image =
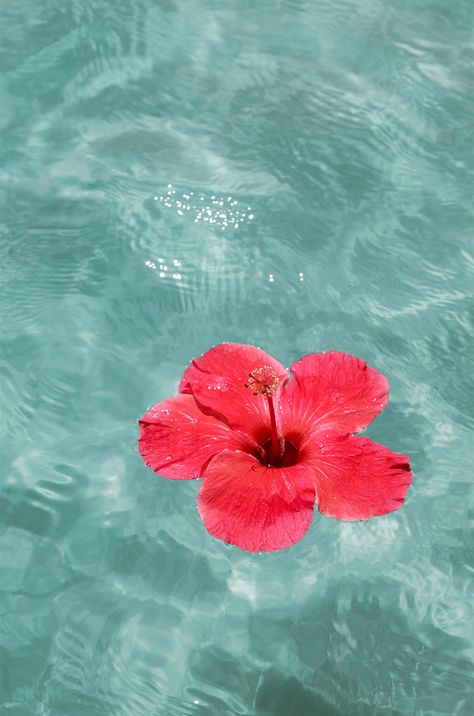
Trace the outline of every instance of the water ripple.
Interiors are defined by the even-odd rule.
[[[119,3],[43,0],[2,4],[1,97],[0,244],[0,441],[2,473],[0,496],[0,700],[2,713],[53,716],[243,716],[423,714],[471,714],[472,533],[466,508],[471,484],[473,279],[472,220],[472,4],[336,0],[263,0],[259,3],[125,0]],[[311,532],[290,550],[256,558],[210,538],[196,510],[197,483],[160,480],[142,465],[136,451],[137,419],[151,403],[174,394],[189,359],[224,339],[258,344],[289,365],[305,353],[334,348],[362,356],[389,377],[393,396],[386,411],[367,429],[367,436],[410,455],[415,478],[403,511],[366,523],[340,523],[315,514]]]

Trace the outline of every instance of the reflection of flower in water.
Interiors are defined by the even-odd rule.
[[[255,219],[251,206],[237,208],[240,203],[230,195],[224,196],[212,195],[208,197],[202,194],[197,195],[193,192],[185,193],[178,195],[172,184],[168,184],[167,192],[163,195],[155,196],[154,200],[160,202],[165,208],[174,210],[178,216],[189,216],[196,224],[201,222],[218,227],[223,231],[229,228],[237,229],[243,224],[251,222]]]

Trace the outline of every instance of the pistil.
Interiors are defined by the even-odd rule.
[[[281,450],[279,438],[277,429],[275,412],[272,397],[271,395],[267,395],[267,399],[269,408],[271,425],[271,460],[272,462],[279,459],[281,456]]]
[[[254,369],[249,373],[249,377],[247,385],[255,395],[261,394],[266,396],[269,408],[271,435],[271,447],[269,457],[270,462],[274,464],[278,463],[282,456],[282,448],[277,426],[274,406],[272,397],[275,393],[280,382],[276,373],[272,367],[268,366]]]

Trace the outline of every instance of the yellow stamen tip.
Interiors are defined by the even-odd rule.
[[[249,374],[249,378],[246,386],[251,389],[254,395],[263,394],[269,397],[274,396],[280,381],[276,372],[271,366],[263,366],[252,370]]]

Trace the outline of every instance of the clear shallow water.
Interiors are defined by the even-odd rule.
[[[1,3],[0,95],[1,267],[0,405],[1,451],[0,534],[0,713],[13,716],[234,716],[470,715],[472,636],[472,533],[466,520],[473,469],[469,441],[474,421],[472,377],[473,273],[473,11],[471,2],[281,1],[177,1],[19,0]],[[154,477],[136,454],[136,420],[151,403],[172,394],[189,359],[224,339],[259,344],[288,365],[304,353],[334,348],[362,356],[390,378],[392,401],[366,435],[411,456],[415,480],[401,512],[365,523],[344,524],[315,514],[309,534],[293,549],[266,556],[251,556],[208,537],[194,508],[198,482],[179,484]],[[176,201],[193,207],[199,201],[210,213],[178,207]],[[225,228],[215,212],[233,214]]]

